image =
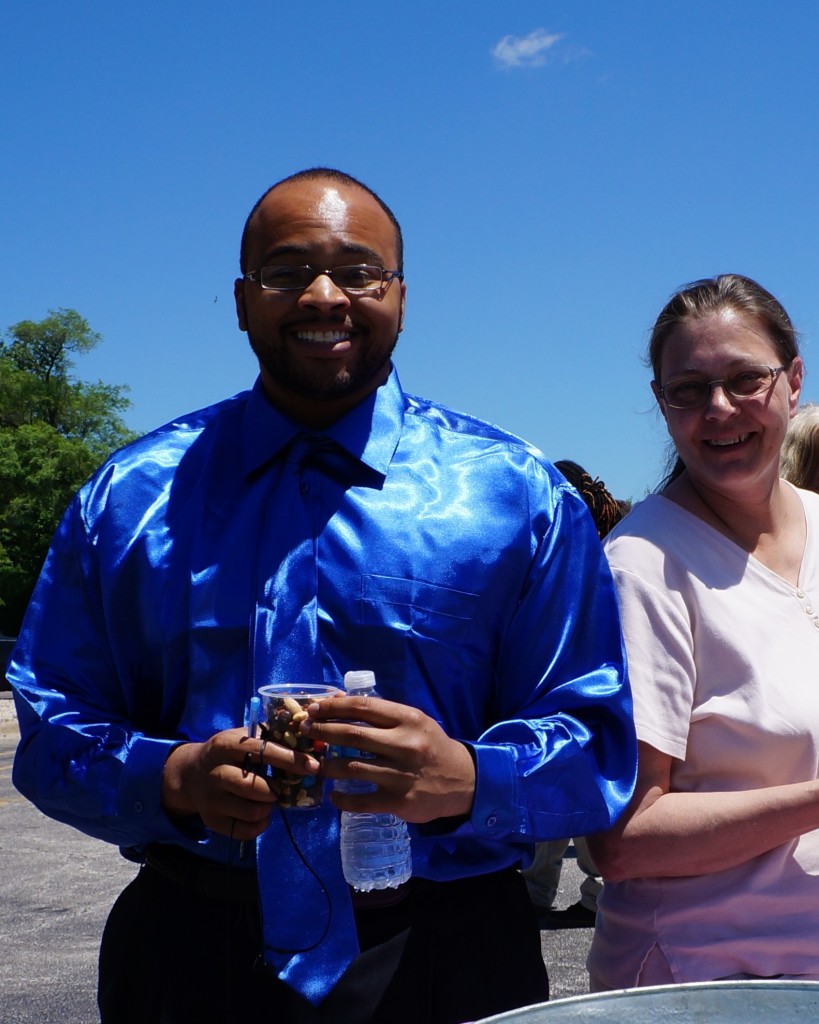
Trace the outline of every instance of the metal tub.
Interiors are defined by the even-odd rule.
[[[474,1024],[591,1024],[723,1024],[813,1024],[819,1021],[819,981],[793,981],[760,980],[692,983],[622,990],[569,998],[530,1006],[482,1019]]]

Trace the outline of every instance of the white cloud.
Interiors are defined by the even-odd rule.
[[[548,33],[543,27],[534,30],[525,36],[506,35],[492,48],[492,55],[500,65],[507,68],[540,66],[546,63],[551,49],[563,38],[562,34]]]

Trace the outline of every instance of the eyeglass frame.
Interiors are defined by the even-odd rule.
[[[665,393],[667,386],[683,381],[695,379],[687,376],[677,377],[656,388],[656,395],[662,398],[669,407],[678,411],[694,411],[705,407],[711,399],[713,388],[719,385],[730,400],[741,402],[756,398],[768,393],[774,386],[780,374],[789,368],[784,365],[773,367],[762,364],[753,364],[739,371],[731,377],[701,382],[705,389],[702,401],[695,405],[681,406],[672,404]],[[770,382],[752,395],[739,395],[732,391],[729,385],[732,379],[751,369],[766,369],[770,374]]]
[[[245,279],[257,282],[263,291],[290,292],[303,292],[313,284],[318,277],[328,276],[335,286],[346,294],[363,295],[376,292],[388,285],[395,279],[403,282],[404,272],[399,270],[386,269],[377,264],[362,264],[343,264],[332,268],[320,269],[308,264],[288,264],[284,265],[267,264],[252,271],[246,272],[241,276]],[[267,287],[262,283],[261,274],[268,266],[280,268],[284,266],[294,269],[307,269],[314,272],[313,278],[305,284],[286,287]],[[355,268],[366,267],[380,272],[381,280],[374,286],[367,288],[344,288],[336,282],[333,276],[334,272],[343,269]]]

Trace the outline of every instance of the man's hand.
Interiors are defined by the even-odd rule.
[[[315,758],[275,743],[249,737],[244,729],[237,728],[218,733],[206,741],[184,743],[174,748],[165,763],[162,784],[162,804],[171,817],[198,815],[204,824],[213,831],[240,840],[254,839],[266,829],[277,795],[266,777],[255,772],[264,764],[299,775],[316,775],[320,767]]]
[[[323,774],[330,779],[352,779],[376,784],[376,791],[368,794],[333,794],[332,801],[341,810],[393,813],[407,821],[418,823],[470,813],[475,789],[475,770],[472,756],[465,745],[448,737],[436,721],[414,708],[375,697],[350,696],[318,702],[307,707],[309,719],[300,726],[303,732],[334,746],[363,750],[373,754],[374,759],[328,758],[323,763]]]

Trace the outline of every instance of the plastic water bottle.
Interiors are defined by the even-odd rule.
[[[341,812],[341,855],[344,878],[353,888],[360,891],[394,888],[409,880],[412,870],[410,840],[406,824],[403,820],[390,813],[345,812]],[[345,674],[344,680],[345,688],[349,694],[376,696],[374,672],[368,671],[352,671]],[[334,788],[345,793],[371,792],[376,788],[373,784],[354,780],[336,780]],[[374,756],[363,751],[343,750],[344,755],[362,758]]]

